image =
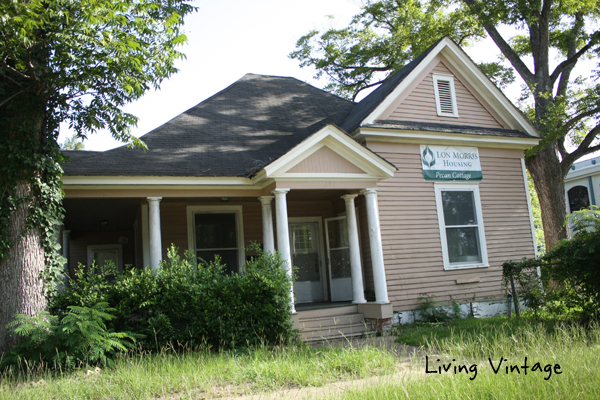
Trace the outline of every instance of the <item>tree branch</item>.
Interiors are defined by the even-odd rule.
[[[596,31],[592,36],[589,42],[580,50],[573,56],[559,64],[551,75],[550,78],[553,84],[558,77],[566,68],[570,66],[574,66],[578,59],[583,55],[597,43],[600,38],[600,31]]]
[[[365,89],[367,89],[374,86],[378,85],[385,81],[385,79],[381,81],[380,81],[370,84],[367,85],[361,88],[353,95],[352,100],[354,101],[358,94],[360,92]]]
[[[563,125],[563,129],[566,131],[570,130],[573,125],[579,121],[587,117],[589,117],[595,114],[600,112],[600,107],[597,107],[597,108],[581,113],[572,118]]]
[[[567,54],[567,59],[571,58],[576,54],[577,50],[577,39],[579,36],[583,27],[584,23],[583,15],[578,12],[575,16],[575,21],[574,26],[572,32],[572,36],[569,41],[568,45]],[[575,62],[565,68],[561,73],[556,97],[565,95],[567,90],[570,79],[571,72],[575,66]]]
[[[7,103],[15,97],[24,92],[28,89],[26,88],[24,89],[23,89],[9,97],[0,103],[0,107]]]
[[[517,71],[526,83],[533,83],[535,79],[534,75],[525,64],[518,55],[503,38],[497,30],[495,26],[484,21],[480,14],[475,14],[483,23],[484,28],[501,51]],[[470,7],[474,12],[477,4],[476,0],[463,0],[464,3]]]
[[[572,166],[573,162],[587,154],[600,150],[600,144],[592,147],[589,147],[596,138],[600,132],[600,125],[598,125],[590,130],[576,150],[571,153],[566,155],[563,159],[561,163],[561,167],[564,172],[568,172],[568,169]]]

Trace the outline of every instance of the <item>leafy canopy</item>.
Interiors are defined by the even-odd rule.
[[[130,133],[130,127],[137,123],[136,117],[121,110],[124,105],[139,98],[150,88],[158,88],[161,82],[177,71],[173,63],[184,55],[176,49],[187,40],[182,31],[183,17],[196,9],[182,0],[36,0],[26,1],[0,0],[0,124],[4,131],[0,138],[0,185],[3,189],[0,193],[0,262],[7,257],[15,242],[30,232],[39,232],[50,271],[47,280],[60,273],[62,261],[56,254],[55,228],[62,218],[62,191],[60,178],[62,157],[57,141],[59,124],[64,121],[76,131],[77,139],[106,128],[117,139],[143,148],[144,144]],[[27,208],[26,219],[11,225],[16,210]],[[25,226],[21,231],[14,231],[19,226]]]
[[[68,121],[81,137],[106,127],[116,139],[142,144],[130,134],[129,127],[137,122],[136,117],[120,110],[123,105],[140,97],[151,87],[158,88],[161,81],[175,72],[174,60],[184,57],[176,48],[187,40],[181,30],[184,16],[195,9],[184,1],[139,0],[86,0],[18,1],[2,0],[0,12],[0,52],[2,59],[0,66],[1,81],[0,92],[2,106],[27,94],[36,96],[46,102],[50,131],[61,121]]]

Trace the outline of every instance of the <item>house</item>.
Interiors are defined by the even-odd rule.
[[[171,243],[206,260],[219,253],[231,271],[239,271],[248,256],[243,249],[252,242],[260,242],[266,251],[277,250],[298,275],[290,291],[295,308],[294,319],[308,337],[364,333],[364,319],[385,328],[396,311],[406,322],[419,304],[419,297],[434,295],[439,301],[453,300],[493,312],[492,306],[507,295],[501,283],[501,263],[533,256],[535,241],[522,151],[538,143],[539,135],[526,119],[452,40],[443,38],[358,103],[347,101],[292,78],[248,74],[230,86],[142,137],[149,149],[145,152],[124,147],[102,152],[69,152],[72,161],[64,165],[64,246],[71,272],[77,264],[113,259],[121,269],[125,265],[156,268]]]
[[[572,213],[591,206],[600,204],[600,157],[597,157],[575,163],[573,164],[564,181],[567,204],[567,212]]]

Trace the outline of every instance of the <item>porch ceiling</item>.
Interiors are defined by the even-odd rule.
[[[139,205],[146,199],[128,198],[122,198],[118,199],[110,198],[64,198],[63,205],[65,209],[65,216],[64,221],[65,229],[75,232],[106,232],[126,230],[131,230],[138,211]],[[106,221],[106,225],[101,225],[100,221]]]

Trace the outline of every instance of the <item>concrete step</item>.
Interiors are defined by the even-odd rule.
[[[331,316],[308,319],[300,319],[299,321],[300,329],[304,331],[309,330],[322,329],[331,327],[335,327],[337,325],[347,325],[359,323],[362,323],[364,319],[364,314],[350,314],[348,315]]]
[[[368,330],[366,326],[362,323],[355,323],[357,324],[342,325],[321,329],[311,330],[302,332],[303,339],[308,340],[327,340],[335,338],[361,335],[365,334]]]
[[[304,339],[305,342],[312,345],[318,344],[324,342],[331,342],[351,339],[352,338],[367,336],[375,336],[377,333],[377,331],[365,331],[367,332],[339,335],[332,335],[327,338],[323,338],[313,337]]]
[[[337,307],[317,309],[301,311],[298,311],[298,316],[300,320],[304,320],[318,318],[334,316],[339,316],[343,315],[356,314],[358,313],[358,307],[355,305],[349,305],[347,306]]]

